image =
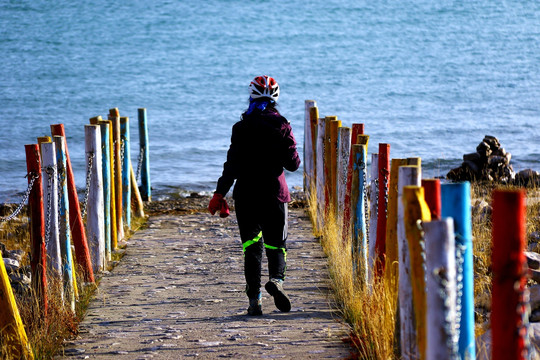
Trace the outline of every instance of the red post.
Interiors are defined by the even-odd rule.
[[[85,281],[92,283],[94,282],[94,276],[91,263],[89,250],[88,246],[77,193],[73,171],[66,141],[65,147],[66,159],[67,183],[68,190],[69,212],[69,219],[73,242],[75,247],[75,252],[77,263],[82,269]],[[64,136],[67,140],[63,124],[55,124],[51,126],[51,131],[53,136]]]
[[[344,201],[343,228],[342,232],[344,241],[348,238],[350,234],[351,222],[351,199],[353,167],[353,155],[352,151],[353,145],[358,144],[358,135],[364,135],[364,124],[354,123],[356,124],[352,124],[351,146],[351,150],[349,159],[347,172],[346,189]]]
[[[424,187],[425,200],[428,205],[429,206],[432,220],[441,220],[441,200],[440,179],[423,179],[421,182],[422,187]]]
[[[379,157],[378,159],[379,175],[378,179],[379,183],[378,208],[377,227],[377,233],[375,246],[375,250],[377,254],[376,267],[376,274],[379,276],[383,274],[385,266],[386,246],[387,201],[390,177],[390,144],[383,143],[379,143]]]
[[[493,191],[492,236],[493,241],[492,260],[493,277],[492,282],[492,308],[491,317],[492,339],[492,360],[509,360],[528,359],[529,348],[527,335],[528,315],[526,309],[526,259],[523,252],[526,245],[526,199],[525,190],[497,190]]]
[[[28,205],[30,214],[31,232],[30,230],[31,240],[31,257],[32,285],[38,296],[40,305],[43,311],[43,314],[46,318],[48,305],[47,291],[46,262],[47,257],[45,239],[45,219],[43,205],[43,197],[40,156],[38,144],[25,145],[26,158],[27,164],[28,180],[29,186],[33,181],[33,185],[28,200]]]

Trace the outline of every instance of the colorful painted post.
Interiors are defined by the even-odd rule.
[[[331,146],[332,138],[332,131],[331,129],[332,125],[332,121],[337,121],[337,116],[325,116],[325,129],[324,136],[325,134],[324,156],[325,156],[323,165],[325,174],[325,216],[330,216],[330,211],[333,204],[333,197],[332,195],[335,190],[332,183],[332,144]]]
[[[326,147],[325,140],[326,122],[326,118],[320,118],[318,122],[317,140],[316,161],[316,182],[317,214],[316,233],[320,234],[323,230],[326,220],[326,177],[324,164]]]
[[[309,194],[311,190],[311,182],[313,178],[314,166],[314,162],[313,141],[311,121],[311,108],[316,107],[316,101],[312,100],[305,100],[304,123],[304,146],[303,150],[304,158],[303,162],[304,166],[304,193]]]
[[[8,358],[15,359],[33,359],[33,354],[29,345],[25,330],[20,315],[12,289],[9,277],[5,268],[4,261],[0,261],[0,336],[2,339],[2,346]]]
[[[426,299],[427,337],[426,360],[453,360],[457,358],[456,326],[455,322],[456,314],[456,272],[453,218],[442,219],[424,223],[426,254]]]
[[[331,206],[334,212],[334,217],[337,212],[337,170],[338,142],[338,130],[341,125],[341,120],[335,120],[330,122],[330,161],[330,169],[331,183],[329,189],[330,192]]]
[[[47,316],[48,301],[47,296],[47,279],[46,275],[47,263],[47,257],[45,241],[45,219],[43,207],[43,197],[41,167],[41,163],[38,144],[25,145],[29,188],[31,185],[31,190],[28,200],[28,204],[30,215],[30,222],[31,228],[30,232],[31,238],[31,265],[32,275],[31,279],[33,288],[38,297],[43,316]]]
[[[376,244],[377,224],[377,209],[378,203],[377,198],[379,189],[378,174],[378,153],[373,153],[371,157],[371,182],[370,187],[371,187],[369,203],[370,203],[370,211],[369,230],[368,237],[369,241],[368,245],[369,249],[368,260],[368,274],[370,284],[374,279],[374,273]]]
[[[110,120],[106,120],[109,126],[109,151],[110,157],[109,161],[110,175],[109,174],[110,182],[110,212],[111,234],[111,251],[118,248],[118,236],[117,225],[116,204],[115,181],[115,165],[114,161],[115,155],[114,143],[113,132],[113,122]]]
[[[497,190],[493,191],[492,236],[493,240],[492,261],[493,276],[492,281],[492,305],[491,310],[492,348],[492,360],[520,360],[531,359],[531,349],[528,336],[529,318],[528,303],[529,295],[526,287],[527,279],[527,262],[524,253],[527,244],[526,235],[526,194],[524,189],[517,190]]]
[[[462,359],[475,359],[476,353],[475,344],[474,323],[474,302],[473,283],[474,279],[473,260],[472,238],[470,182],[464,182],[458,183],[441,184],[441,191],[442,207],[441,211],[442,217],[451,217],[454,219],[455,239],[457,259],[457,274],[458,282],[457,287],[462,286],[461,297],[457,300],[461,305],[461,316],[459,320],[459,327],[458,356]],[[461,285],[459,282],[460,276],[462,279]]]
[[[112,164],[114,164],[114,188],[116,211],[115,210],[116,217],[117,241],[115,245],[113,238],[113,249],[117,249],[118,242],[124,239],[122,197],[123,197],[122,182],[121,141],[120,118],[118,108],[109,109],[109,114],[108,119],[112,122],[114,153],[114,158]]]
[[[376,276],[382,276],[385,268],[386,252],[386,239],[387,209],[387,203],[390,169],[390,144],[380,143],[379,148],[378,166],[379,172],[379,188],[377,226],[377,235],[375,248],[376,256],[375,266],[376,268]]]
[[[351,194],[352,180],[353,162],[352,153],[349,153],[347,172],[346,186],[345,195],[343,203],[345,204],[343,211],[343,229],[342,234],[345,241],[349,238],[350,234],[351,222]],[[364,124],[353,123],[352,127],[351,142],[350,147],[358,143],[358,135],[364,134]]]
[[[385,244],[386,254],[385,281],[394,291],[393,295],[397,295],[397,288],[399,271],[398,258],[397,224],[398,200],[398,183],[399,167],[407,164],[407,159],[392,159],[391,162],[390,178],[388,195],[387,214],[386,239],[386,246]]]
[[[135,212],[135,216],[143,218],[145,217],[144,210],[144,204],[137,185],[137,181],[135,173],[130,163],[130,173],[131,195],[131,202],[133,206]]]
[[[101,140],[100,125],[85,125],[85,148],[86,154],[87,174],[90,174],[90,180],[87,206],[87,229],[91,255],[93,269],[94,273],[101,272],[105,266],[105,240],[103,210],[104,206],[103,201],[102,166]]]
[[[431,217],[432,219],[441,220],[441,202],[440,183],[440,179],[422,179],[421,183],[424,188],[425,194],[425,199],[430,209]]]
[[[121,144],[123,151],[121,159],[122,159],[122,204],[124,220],[126,226],[129,230],[131,227],[131,182],[130,169],[131,167],[130,146],[129,117],[120,117],[120,124],[121,128],[120,132],[121,136]]]
[[[69,206],[67,182],[67,174],[65,148],[65,140],[63,136],[53,136],[53,140],[55,144],[58,176],[59,202],[58,219],[59,217],[59,237],[63,276],[64,294],[66,300],[69,304],[73,312],[75,312],[75,295],[74,270],[72,266],[71,237],[69,226]]]
[[[139,137],[141,150],[142,154],[141,173],[140,172],[141,180],[141,193],[142,200],[150,202],[151,200],[151,192],[150,169],[149,144],[148,128],[147,119],[147,113],[145,108],[138,108],[139,132]]]
[[[58,199],[57,166],[55,144],[51,142],[44,142],[40,144],[43,166],[42,174],[44,181],[44,190],[45,230],[45,240],[47,255],[47,274],[49,277],[49,286],[54,287],[53,291],[59,295],[63,301],[63,285],[61,251],[59,239],[58,208]]]
[[[408,301],[412,300],[413,304],[415,319],[416,340],[417,350],[416,357],[411,353],[412,358],[426,359],[426,287],[424,267],[424,249],[425,247],[423,230],[420,227],[422,223],[431,220],[429,208],[424,198],[424,188],[415,186],[404,186],[402,202],[403,200],[405,212],[404,217],[406,235],[409,247],[409,255],[411,267],[409,275],[411,279],[413,297]]]
[[[345,206],[345,197],[347,176],[348,162],[350,157],[351,129],[347,127],[340,127],[338,130],[338,139],[337,143],[338,147],[337,164],[337,171],[336,192],[337,216],[338,224],[343,223],[343,213]]]
[[[416,333],[414,324],[415,320],[413,305],[411,301],[413,297],[411,278],[406,275],[411,273],[411,269],[408,242],[405,229],[405,210],[403,202],[404,192],[404,187],[408,185],[420,186],[420,169],[416,166],[400,166],[398,172],[398,224],[397,228],[398,236],[398,254],[399,268],[398,291],[400,322],[400,342],[403,359],[417,359],[412,355],[416,353]]]
[[[312,164],[310,184],[311,188],[311,192],[316,193],[316,186],[317,166],[316,162],[317,158],[316,152],[317,148],[317,136],[318,126],[319,112],[317,106],[310,108],[309,114],[311,127],[312,151],[312,158],[311,160]]]
[[[86,236],[81,214],[77,192],[75,184],[74,176],[70,160],[69,153],[66,140],[65,146],[67,177],[68,194],[69,200],[69,219],[72,238],[75,248],[75,253],[77,262],[83,274],[85,282],[94,283],[94,278]],[[55,124],[51,126],[51,131],[53,136],[62,136],[66,139],[66,137],[63,124]]]
[[[111,165],[110,161],[111,157],[110,130],[110,125],[108,121],[99,121],[98,123],[100,127],[101,139],[102,165],[102,177],[103,193],[104,213],[103,211],[105,242],[105,256],[107,261],[111,261],[112,243],[112,230],[111,223],[112,225],[111,212],[111,190],[112,186],[110,174],[111,174]]]

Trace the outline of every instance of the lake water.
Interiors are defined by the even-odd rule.
[[[267,74],[275,77],[281,86],[280,111],[290,120],[301,151],[303,137],[304,99],[316,99],[321,115],[337,115],[347,127],[354,122],[363,122],[370,137],[369,153],[377,151],[378,143],[391,143],[391,157],[422,156],[425,176],[440,176],[461,163],[462,154],[472,152],[486,134],[496,136],[512,156],[513,169],[540,168],[540,3],[527,1],[385,1],[333,0],[246,1],[242,0],[174,1],[111,1],[5,1],[0,2],[0,125],[0,202],[17,201],[26,186],[25,144],[36,143],[36,137],[49,134],[49,124],[64,123],[77,186],[84,187],[84,126],[90,117],[107,114],[109,108],[118,107],[122,115],[131,117],[133,163],[137,163],[137,107],[147,107],[150,137],[151,177],[155,198],[193,191],[212,191],[221,172],[229,142],[231,128],[247,105],[247,87],[254,75]],[[287,175],[290,187],[302,185],[301,170]]]

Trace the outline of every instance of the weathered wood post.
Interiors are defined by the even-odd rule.
[[[53,140],[55,144],[57,165],[58,179],[59,183],[58,187],[59,191],[59,208],[58,212],[59,218],[59,237],[63,276],[64,292],[65,297],[73,312],[75,311],[75,295],[74,270],[72,266],[71,237],[69,226],[69,206],[67,182],[67,173],[65,149],[65,138],[62,136],[53,136]]]
[[[529,314],[528,308],[529,296],[526,286],[527,280],[527,262],[524,253],[526,246],[526,192],[522,189],[517,190],[497,190],[493,191],[492,236],[493,240],[492,261],[493,276],[492,281],[492,301],[491,316],[492,342],[492,360],[521,360],[530,359],[531,350],[528,336]]]
[[[426,286],[427,290],[426,299],[427,337],[426,360],[453,360],[457,358],[456,317],[456,269],[455,256],[453,218],[446,218],[424,223],[426,254]]]
[[[43,206],[43,197],[41,167],[41,163],[38,144],[25,145],[29,188],[31,187],[28,204],[30,215],[31,254],[32,286],[39,299],[38,301],[44,316],[47,316],[48,301],[47,296],[47,279],[46,275],[47,261],[47,257],[45,241],[45,220]]]
[[[422,186],[425,190],[425,199],[430,209],[432,219],[437,219],[437,220],[441,219],[441,202],[440,183],[440,179],[422,179]]]
[[[412,300],[415,318],[416,341],[417,349],[416,357],[411,353],[412,358],[426,359],[426,288],[424,267],[425,249],[424,233],[422,227],[423,222],[431,220],[429,208],[424,198],[424,188],[416,186],[405,186],[403,190],[403,200],[405,212],[404,217],[406,236],[408,241],[411,270],[409,274],[412,286],[413,297],[408,301]]]
[[[387,205],[390,168],[390,144],[380,143],[379,146],[379,155],[378,159],[379,177],[378,211],[377,222],[377,235],[375,248],[376,256],[375,264],[376,270],[376,276],[382,276],[385,268],[386,251],[385,247],[386,243]]]
[[[130,156],[130,142],[129,119],[128,117],[120,117],[122,152],[122,192],[122,203],[124,222],[128,229],[131,229],[131,180],[130,171],[131,167]]]
[[[124,238],[123,219],[123,209],[122,200],[123,196],[122,183],[122,174],[121,151],[121,141],[120,118],[118,108],[109,109],[109,114],[108,119],[112,122],[113,136],[114,158],[112,163],[114,164],[114,187],[116,211],[115,212],[116,216],[117,242],[115,245],[113,237],[113,247],[115,250],[118,246],[118,242]]]
[[[331,215],[330,211],[333,204],[333,200],[332,193],[333,195],[332,172],[332,144],[331,146],[332,138],[332,121],[337,121],[337,116],[325,116],[325,129],[324,133],[325,137],[324,142],[324,156],[325,156],[323,165],[325,174],[325,217],[329,217]]]
[[[351,224],[351,191],[352,183],[353,161],[352,154],[350,151],[348,161],[347,174],[345,194],[344,201],[343,201],[345,205],[343,211],[343,229],[342,234],[345,241],[349,238],[350,234]],[[350,147],[358,143],[358,135],[364,135],[364,124],[353,123],[352,127],[351,142]]]
[[[100,125],[85,125],[85,148],[86,154],[87,174],[90,174],[90,186],[88,191],[87,214],[87,228],[94,274],[103,270],[105,265],[105,234],[104,236],[103,202],[102,165],[101,142]]]
[[[2,345],[5,350],[8,357],[14,359],[33,359],[33,354],[31,350],[15,299],[9,277],[5,268],[4,261],[0,261],[0,336],[2,339]]]
[[[411,301],[413,297],[411,279],[407,274],[411,273],[410,257],[407,238],[405,228],[405,210],[403,202],[404,192],[404,187],[409,185],[416,186],[420,186],[420,168],[416,166],[400,166],[398,173],[398,224],[397,228],[398,236],[398,254],[399,268],[398,291],[400,322],[400,336],[401,352],[403,359],[415,359],[414,354],[416,354],[416,342],[414,322],[415,322],[413,305]]]
[[[312,150],[313,154],[312,160],[311,183],[311,192],[316,194],[316,187],[317,165],[317,157],[316,153],[317,149],[317,137],[319,116],[319,112],[317,107],[312,107],[309,113],[311,125]]]
[[[80,207],[72,168],[70,160],[69,153],[66,140],[65,147],[68,191],[69,202],[70,226],[73,241],[75,248],[75,253],[78,265],[82,272],[86,282],[94,283],[94,278],[86,236],[82,219]],[[53,136],[62,136],[66,139],[66,137],[63,124],[55,124],[51,126],[51,131]]]
[[[137,185],[137,179],[134,171],[132,166],[130,164],[130,173],[131,195],[131,201],[132,207],[134,211],[134,215],[142,218],[145,216],[144,209],[144,204]]]
[[[103,204],[104,204],[103,218],[104,222],[105,246],[105,256],[107,261],[111,261],[112,243],[112,234],[111,203],[111,190],[112,186],[110,174],[111,174],[111,168],[110,157],[111,153],[110,134],[110,125],[108,121],[99,121],[98,123],[100,127],[101,139],[102,165]]]
[[[338,145],[337,168],[336,194],[337,202],[336,200],[337,208],[337,218],[338,224],[343,224],[343,213],[345,206],[345,198],[348,162],[350,157],[351,145],[351,129],[347,127],[340,127],[338,130]]]
[[[371,157],[371,171],[370,178],[371,176],[370,206],[370,211],[369,230],[368,237],[369,241],[368,245],[369,249],[368,260],[368,274],[370,283],[374,280],[374,271],[376,251],[377,218],[377,209],[378,203],[377,198],[379,189],[378,174],[378,153],[373,153]]]
[[[53,287],[53,292],[58,294],[63,301],[63,296],[62,281],[63,283],[61,252],[59,240],[58,209],[58,193],[56,153],[55,144],[51,142],[44,142],[40,145],[43,164],[43,169],[42,174],[44,181],[44,193],[45,227],[45,240],[47,255],[47,269],[49,280],[49,286]]]
[[[149,141],[148,128],[147,115],[146,108],[139,108],[138,111],[139,135],[139,140],[141,149],[142,157],[141,170],[140,174],[141,178],[141,196],[143,201],[151,201],[150,159],[149,154]]]
[[[333,212],[333,217],[335,218],[337,211],[337,165],[338,149],[337,145],[338,139],[338,130],[341,125],[341,120],[333,120],[330,124],[330,161],[330,177],[331,183],[329,188],[330,194],[331,204],[331,208]]]
[[[317,188],[316,186],[317,204],[317,215],[316,232],[320,234],[322,232],[326,222],[326,203],[327,205],[326,196],[326,181],[325,166],[324,166],[326,147],[325,141],[326,135],[325,133],[326,129],[326,118],[320,118],[318,122],[317,141],[317,147],[316,154],[317,158],[316,163],[316,180]]]
[[[474,322],[474,302],[473,283],[474,279],[473,262],[472,235],[470,189],[470,182],[464,182],[462,183],[441,184],[442,217],[452,217],[454,221],[455,238],[457,262],[457,282],[458,292],[461,287],[461,296],[457,298],[457,309],[460,310],[461,316],[458,322],[459,333],[458,350],[458,356],[463,359],[474,359],[476,355],[475,345]]]
[[[312,100],[305,100],[304,125],[304,145],[303,149],[304,159],[303,163],[304,165],[304,192],[308,195],[311,191],[311,182],[314,176],[314,166],[313,135],[312,130],[313,132],[311,117],[311,108],[317,107],[316,101]]]

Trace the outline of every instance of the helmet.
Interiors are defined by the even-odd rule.
[[[275,101],[278,99],[280,90],[279,91],[279,86],[275,79],[266,75],[255,77],[251,82],[249,86],[250,96],[253,99],[267,97]]]

